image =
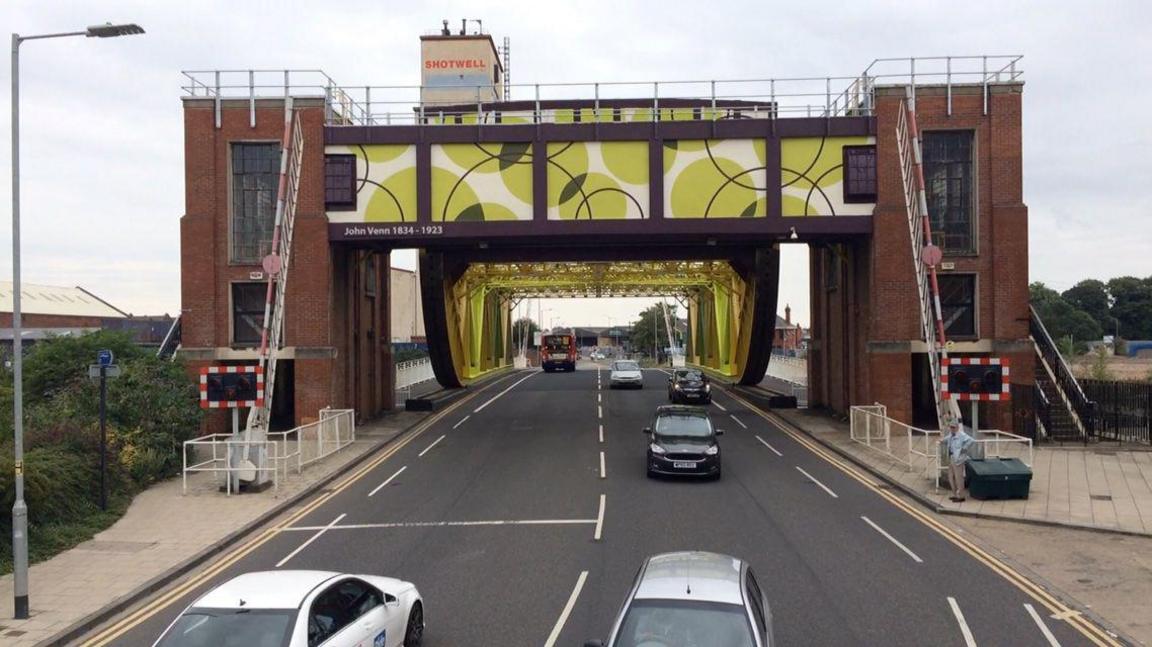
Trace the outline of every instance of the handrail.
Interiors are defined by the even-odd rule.
[[[695,109],[708,114],[707,121],[732,111],[755,112],[758,118],[773,119],[784,116],[830,117],[872,115],[875,106],[874,93],[879,85],[902,86],[936,83],[946,85],[951,98],[953,85],[982,85],[986,103],[989,85],[1018,82],[1023,78],[1020,55],[981,55],[875,59],[860,75],[742,79],[574,82],[507,84],[508,98],[518,89],[519,103],[526,104],[523,114],[506,121],[494,115],[505,111],[507,101],[485,100],[495,86],[451,86],[456,93],[451,101],[429,101],[429,97],[446,88],[413,85],[341,86],[320,69],[275,70],[267,69],[190,70],[182,72],[186,82],[181,86],[187,95],[221,100],[308,96],[324,98],[328,125],[384,125],[444,123],[444,117],[496,125],[514,122],[541,123],[566,119],[567,112],[559,115],[548,104],[558,100],[581,100],[591,112],[593,122],[613,118],[611,102],[632,99],[647,112],[629,115],[625,120],[654,121],[676,119],[677,101],[696,101]]]
[[[1039,353],[1052,374],[1056,385],[1064,395],[1083,428],[1086,436],[1095,436],[1095,403],[1088,398],[1055,344],[1034,307],[1029,304],[1030,318],[1030,332]]]

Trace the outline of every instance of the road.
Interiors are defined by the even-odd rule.
[[[325,492],[278,528],[259,535],[242,556],[204,567],[214,577],[198,578],[166,598],[162,592],[113,632],[93,633],[110,645],[149,645],[184,606],[209,587],[242,572],[269,569],[319,569],[391,575],[415,582],[425,597],[428,647],[471,645],[582,645],[585,639],[605,637],[640,563],[650,553],[697,548],[731,554],[749,560],[769,598],[779,645],[1091,645],[1072,622],[1051,616],[1064,607],[1035,597],[985,563],[985,559],[907,509],[865,475],[838,466],[728,393],[717,392],[711,414],[716,425],[727,432],[721,439],[724,474],[720,481],[651,480],[644,473],[645,428],[656,406],[666,402],[664,373],[646,370],[644,390],[609,391],[605,372],[584,364],[576,373],[519,372],[473,396],[404,443],[369,463],[359,478]]]

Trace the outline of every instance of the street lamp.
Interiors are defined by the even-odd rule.
[[[27,506],[24,500],[23,455],[21,289],[20,266],[19,86],[19,47],[23,41],[78,36],[105,38],[145,33],[137,24],[107,24],[88,27],[81,31],[22,36],[13,32],[11,42],[12,89],[11,94],[12,187],[13,301],[13,369],[15,502],[12,510],[13,534],[14,616],[17,620],[29,618],[28,574]]]

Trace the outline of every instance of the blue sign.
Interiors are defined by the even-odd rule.
[[[97,356],[99,366],[109,366],[113,364],[114,356],[111,350],[105,349],[98,351]]]

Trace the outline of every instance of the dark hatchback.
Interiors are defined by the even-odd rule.
[[[644,429],[644,434],[650,435],[646,462],[648,476],[671,475],[705,476],[719,479],[721,475],[721,455],[717,437],[724,432],[713,427],[706,409],[699,407],[676,405],[658,406],[652,425]]]
[[[702,371],[695,369],[675,369],[668,380],[668,400],[674,404],[681,403],[688,403],[711,404],[711,387],[706,375]]]

